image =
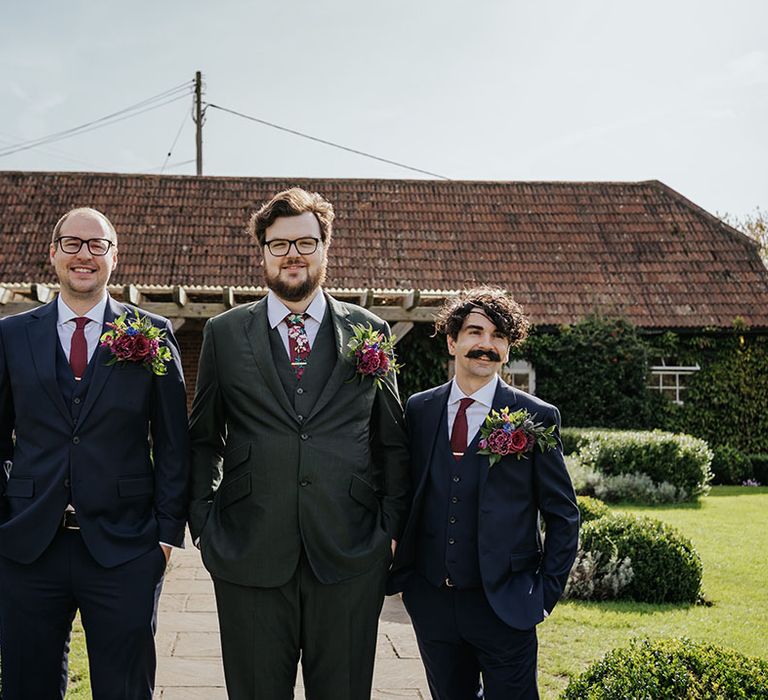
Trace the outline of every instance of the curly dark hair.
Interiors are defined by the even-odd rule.
[[[526,339],[530,327],[530,323],[520,305],[510,296],[501,289],[488,286],[481,286],[460,292],[457,296],[447,299],[437,314],[435,320],[435,334],[440,333],[456,339],[467,316],[473,311],[480,311],[486,315],[500,332],[507,338],[511,346],[518,345]]]
[[[264,246],[267,229],[280,217],[298,216],[306,212],[311,212],[319,223],[322,241],[326,246],[330,242],[332,231],[332,224],[335,216],[333,206],[319,194],[315,192],[309,192],[296,186],[277,194],[252,215],[248,227],[248,233],[258,240],[259,245]]]

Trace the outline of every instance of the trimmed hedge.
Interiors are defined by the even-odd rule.
[[[753,477],[753,467],[750,458],[735,448],[727,445],[723,445],[714,447],[711,468],[713,475],[712,484],[740,485],[745,481]]]
[[[711,474],[710,467],[712,452],[705,441],[691,436],[657,431],[605,431],[591,429],[582,431],[579,443],[579,458],[584,466],[608,475],[633,474],[644,474],[657,484],[665,482],[684,491],[688,498],[694,498],[707,492]]]
[[[599,552],[605,557],[615,557],[622,560],[628,557],[634,570],[634,578],[621,592],[620,597],[642,602],[660,603],[664,602],[681,603],[695,603],[700,595],[702,572],[701,560],[691,541],[673,527],[654,519],[624,514],[609,514],[598,519],[585,523],[580,532],[580,547],[586,552]]]
[[[768,485],[768,454],[753,454],[749,456],[753,473],[753,478],[760,483],[764,485]]]
[[[604,502],[596,498],[585,496],[577,496],[577,504],[579,511],[581,524],[595,520],[609,514],[610,510]]]
[[[698,643],[683,638],[652,641],[646,640],[632,642],[629,647],[612,650],[570,683],[561,697],[565,700],[657,700],[663,699],[678,700],[768,698],[768,661],[746,656],[735,651],[709,644]]]

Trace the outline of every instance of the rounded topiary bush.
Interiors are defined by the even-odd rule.
[[[726,445],[714,447],[711,468],[714,484],[735,485],[740,485],[745,481],[753,477],[752,462],[749,457],[734,447]]]
[[[582,524],[595,520],[609,514],[611,509],[602,501],[596,498],[585,496],[577,496],[577,504],[580,515],[580,520]]]
[[[633,580],[621,591],[620,597],[643,602],[659,603],[663,602],[696,603],[700,593],[702,574],[701,560],[692,543],[673,527],[654,519],[629,515],[610,514],[585,524],[580,531],[580,547],[587,552],[598,552],[605,557],[629,558],[634,572]]]
[[[755,698],[768,698],[768,662],[713,645],[696,643],[686,639],[669,639],[654,641],[634,641],[629,647],[613,650],[571,682],[562,696],[563,700],[657,700],[661,699],[680,700]]]

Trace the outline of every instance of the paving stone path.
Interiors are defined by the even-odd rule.
[[[226,700],[213,585],[196,549],[188,544],[185,550],[174,550],[171,566],[167,574],[160,603],[157,638],[158,660],[156,697],[165,700]],[[430,698],[413,631],[399,597],[387,597],[380,619],[372,700],[389,700],[403,698],[426,700]],[[295,700],[305,700],[299,670]]]

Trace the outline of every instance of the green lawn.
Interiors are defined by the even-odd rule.
[[[539,654],[540,686],[542,698],[557,698],[571,676],[575,676],[610,649],[624,645],[633,637],[655,638],[681,636],[729,647],[746,654],[768,658],[768,532],[768,488],[730,487],[714,487],[711,493],[697,504],[681,504],[661,506],[617,506],[615,510],[651,516],[671,524],[692,540],[702,558],[704,570],[703,589],[706,600],[712,603],[712,607],[624,603],[593,603],[575,602],[559,603],[551,618],[539,626],[540,649]]]

